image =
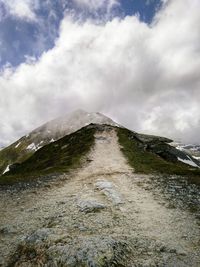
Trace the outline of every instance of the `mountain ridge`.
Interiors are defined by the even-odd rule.
[[[74,132],[44,146],[38,150],[26,160],[20,163],[12,164],[8,170],[0,178],[0,184],[3,185],[16,183],[20,181],[28,182],[49,174],[60,174],[68,172],[72,169],[77,168],[88,152],[92,149],[94,140],[95,133],[98,131],[102,132],[113,129],[117,133],[122,150],[130,165],[139,173],[159,173],[194,176],[195,177],[200,175],[199,167],[194,159],[183,152],[178,150],[170,145],[171,140],[167,138],[141,134],[129,130],[121,127],[103,124],[89,124]]]
[[[5,174],[10,170],[20,167],[18,166],[33,156],[37,151],[46,146],[57,141],[65,136],[69,135],[78,131],[89,125],[109,125],[113,127],[125,128],[106,116],[100,113],[96,112],[89,113],[85,111],[81,110],[76,110],[76,111],[65,116],[59,117],[44,124],[31,131],[28,135],[24,136],[9,146],[0,151],[0,173]],[[138,141],[142,149],[148,151],[157,155],[164,159],[175,163],[179,161],[192,167],[200,167],[200,162],[189,154],[187,152],[178,150],[172,146],[168,145],[168,144],[173,142],[173,140],[163,137],[138,133],[134,131],[128,130],[132,133],[132,137]]]

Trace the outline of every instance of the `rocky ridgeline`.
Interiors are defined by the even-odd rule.
[[[175,163],[179,161],[184,161],[194,163],[193,165],[198,167],[199,166],[200,168],[200,162],[185,151],[182,151],[171,145],[169,144],[173,142],[173,140],[163,137],[149,135],[139,134],[135,132],[132,132],[131,136],[138,141],[140,147],[147,151],[149,151],[156,154],[166,160]]]

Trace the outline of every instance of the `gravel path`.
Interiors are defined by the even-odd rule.
[[[8,261],[12,262],[11,266],[103,266],[130,266],[151,267],[155,266],[178,267],[200,266],[199,235],[199,224],[194,215],[178,208],[169,208],[168,202],[161,196],[153,194],[153,191],[146,182],[151,177],[135,174],[126,161],[118,144],[116,132],[108,127],[105,131],[96,133],[96,140],[95,145],[91,150],[82,168],[75,171],[70,175],[63,175],[60,180],[47,183],[41,187],[28,189],[21,191],[2,191],[0,198],[0,266],[7,266]]]

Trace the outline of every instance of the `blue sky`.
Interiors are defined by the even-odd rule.
[[[86,17],[95,17],[102,16],[102,12],[104,14],[105,10],[87,10],[83,7],[79,7],[72,2],[74,1],[60,0],[40,1],[39,5],[34,10],[38,20],[31,20],[11,14],[5,4],[6,0],[0,0],[0,69],[6,64],[10,64],[15,67],[27,60],[27,58],[33,57],[37,59],[43,52],[48,50],[54,46],[54,43],[59,33],[59,26],[65,13],[74,12],[79,16],[82,14]],[[151,22],[156,12],[161,6],[160,0],[121,0],[119,5],[114,8],[112,12],[112,16],[118,16],[123,17],[129,15],[137,14],[139,16],[140,20],[148,24]]]

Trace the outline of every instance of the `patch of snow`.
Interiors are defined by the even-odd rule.
[[[50,141],[50,143],[56,141],[52,138]]]
[[[3,174],[4,174],[9,171],[9,166],[11,165],[8,165],[4,171]]]
[[[22,143],[20,142],[14,147],[16,148]]]
[[[184,163],[194,167],[198,167],[199,169],[199,166],[188,157],[188,159],[182,159],[178,157],[178,160]]]
[[[181,146],[177,146],[176,148],[181,151],[183,151],[185,149]]]
[[[33,143],[29,145],[28,145],[26,149],[35,151],[39,150],[42,146],[39,145],[44,142],[42,141],[37,145],[34,144],[36,143]]]
[[[200,148],[198,147],[193,147],[189,149],[192,151],[196,151]]]
[[[200,160],[200,157],[194,156],[192,157],[196,159],[196,160]]]
[[[31,150],[32,150],[36,151],[37,149],[36,145],[34,143],[30,143],[32,144],[28,145],[26,149]]]

